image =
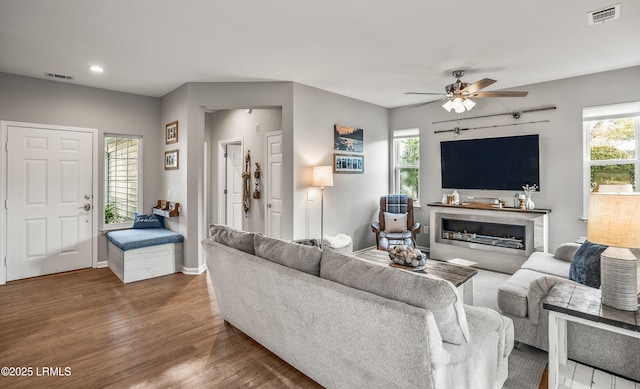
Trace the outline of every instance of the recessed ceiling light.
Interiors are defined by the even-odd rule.
[[[102,73],[104,70],[101,66],[95,65],[89,67],[90,70],[97,73]]]

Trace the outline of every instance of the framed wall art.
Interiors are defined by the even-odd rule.
[[[164,164],[164,169],[167,170],[177,170],[179,167],[179,150],[175,150],[165,151]]]
[[[178,121],[173,121],[175,122],[170,123],[165,126],[165,136],[166,144],[177,143],[178,141]]]
[[[364,171],[364,157],[360,155],[334,154],[333,159],[333,173],[347,173],[362,174]]]
[[[334,124],[334,151],[343,151],[359,153],[363,153],[364,148],[363,129],[362,129]]]

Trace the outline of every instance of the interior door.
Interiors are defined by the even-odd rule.
[[[238,230],[243,230],[243,209],[242,204],[243,182],[242,176],[243,170],[243,161],[242,148],[240,144],[228,144],[226,154],[226,187],[227,191],[226,202],[226,224],[231,227]]]
[[[266,200],[267,207],[266,214],[266,235],[277,238],[282,238],[282,214],[283,210],[282,191],[282,161],[283,155],[282,134],[279,132],[266,136],[266,149],[267,167],[265,180]]]
[[[9,126],[7,133],[7,281],[89,267],[93,264],[92,208],[93,204],[93,133],[89,132],[18,126]]]

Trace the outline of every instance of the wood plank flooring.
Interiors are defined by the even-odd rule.
[[[218,315],[213,289],[206,273],[199,276],[188,276],[180,273],[123,285],[108,268],[84,270],[12,282],[0,287],[0,366],[31,368],[31,377],[0,377],[0,388],[128,388],[230,388],[249,387],[272,388],[321,388],[318,384],[230,325],[225,325]],[[50,372],[59,373],[64,376],[52,376]]]

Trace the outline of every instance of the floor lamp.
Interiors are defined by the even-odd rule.
[[[640,248],[640,194],[615,194],[593,193],[590,197],[588,217],[587,238],[589,242],[609,246],[601,255],[600,261],[601,273],[602,303],[613,308],[628,311],[636,311],[638,307],[637,296],[640,276],[637,258],[628,248]]]
[[[313,173],[312,186],[321,188],[321,226],[320,243],[320,247],[323,247],[323,196],[324,188],[328,186],[333,186],[333,179],[332,166],[314,166],[313,169]]]

